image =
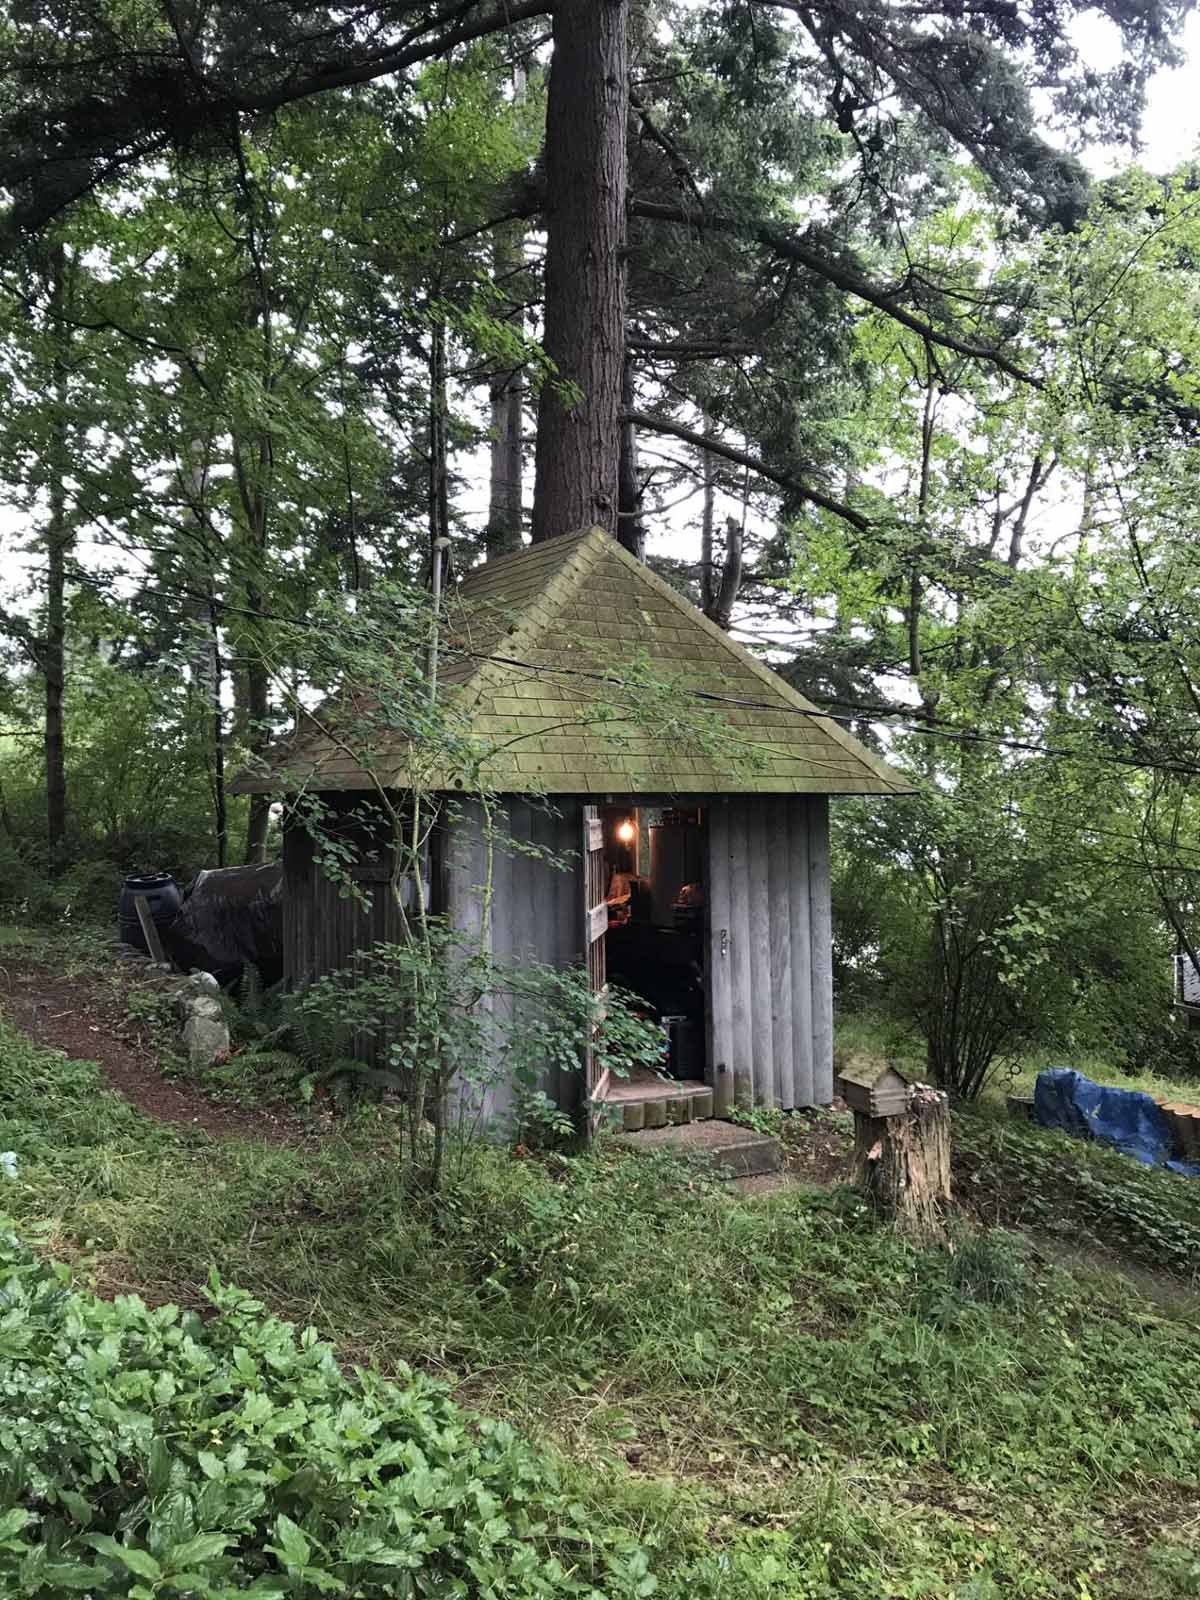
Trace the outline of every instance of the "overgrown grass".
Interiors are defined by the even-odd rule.
[[[1102,1083],[1143,1091],[1158,1098],[1200,1103],[1200,1079],[1148,1071],[1130,1073],[1099,1053],[1064,1049],[1033,1052],[998,1070],[981,1097],[983,1104],[1000,1105],[1007,1094],[1032,1095],[1037,1073],[1053,1067],[1069,1066]],[[924,1077],[926,1070],[923,1042],[912,1029],[872,1014],[838,1017],[836,1034],[840,1050],[860,1051],[888,1058],[900,1068]]]
[[[1068,1244],[1110,1251],[1124,1260],[1173,1275],[1182,1286],[1200,1289],[1200,1181],[1145,1166],[1097,1142],[1083,1141],[984,1108],[957,1116],[955,1124],[955,1167],[962,1197],[980,1219],[1057,1236]]]
[[[688,1167],[607,1152],[535,1163],[495,1149],[474,1152],[440,1200],[418,1203],[403,1192],[384,1121],[365,1121],[313,1151],[210,1139],[153,1126],[102,1087],[96,1069],[36,1048],[0,1025],[0,1148],[18,1153],[17,1179],[1,1182],[0,1205],[105,1288],[140,1286],[153,1297],[195,1305],[212,1266],[286,1315],[316,1324],[348,1357],[389,1367],[404,1360],[456,1383],[458,1396],[559,1449],[596,1524],[638,1533],[664,1596],[972,1600],[1002,1595],[1159,1600],[1200,1592],[1200,1572],[1188,1550],[1200,1524],[1200,1439],[1193,1384],[1200,1342],[1186,1316],[1146,1301],[1114,1274],[1082,1285],[1009,1236],[967,1235],[958,1255],[914,1252],[877,1227],[850,1194],[787,1193],[748,1203]],[[1165,1233],[1190,1248],[1200,1186],[1109,1157],[1153,1208]],[[1092,1173],[1097,1153],[1066,1142],[1044,1158],[1067,1172]],[[982,1167],[1017,1160],[986,1122],[974,1138]]]

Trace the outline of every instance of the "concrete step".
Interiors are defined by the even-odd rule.
[[[617,1142],[627,1149],[636,1152],[669,1149],[680,1155],[693,1155],[710,1163],[721,1177],[730,1179],[776,1172],[781,1165],[780,1140],[722,1119],[686,1122],[616,1135]]]

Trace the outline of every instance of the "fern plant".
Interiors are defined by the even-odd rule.
[[[327,1095],[337,1109],[344,1110],[382,1076],[353,1055],[351,1030],[331,1013],[305,1007],[303,992],[288,992],[282,982],[265,986],[257,968],[248,963],[236,997],[222,996],[235,1053],[208,1073],[209,1081],[251,1104],[296,1100],[309,1105],[319,1095]]]

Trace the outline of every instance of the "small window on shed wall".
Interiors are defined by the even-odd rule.
[[[398,821],[377,801],[360,795],[331,797],[324,807],[319,827],[338,866],[353,881],[364,885],[385,884],[391,880],[395,863],[395,832]],[[410,813],[405,806],[400,813],[399,826],[405,829]]]

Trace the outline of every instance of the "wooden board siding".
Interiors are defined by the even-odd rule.
[[[828,803],[823,795],[706,796],[704,804],[706,850],[708,1075],[716,1116],[728,1116],[736,1104],[796,1108],[832,1100],[832,1002]],[[582,962],[585,942],[585,888],[582,875],[583,797],[557,797],[549,804],[509,795],[494,819],[500,837],[491,854],[491,909],[483,927],[483,886],[489,867],[481,802],[457,799],[443,836],[433,895],[459,927],[487,944],[499,961],[538,961],[557,966]],[[295,984],[351,963],[354,951],[403,937],[401,918],[384,885],[373,885],[372,906],[365,911],[322,876],[303,829],[285,830],[284,947],[287,977]],[[582,1070],[552,1074],[544,1089],[563,1109],[576,1114],[584,1097]],[[503,1114],[513,1100],[508,1087],[490,1092],[478,1112],[489,1117]],[[522,844],[571,862],[567,871],[521,849]]]
[[[443,876],[446,911],[455,923],[488,945],[499,962],[535,961],[558,966],[580,962],[583,952],[581,857],[582,819],[578,800],[558,797],[552,807],[511,796],[493,818],[493,832],[501,836],[490,851],[491,907],[487,928],[482,926],[483,886],[489,867],[484,810],[479,801],[458,801],[458,818],[449,830]],[[582,1102],[582,1060],[580,1073],[553,1073],[544,1090],[565,1110],[574,1113]],[[502,1115],[512,1103],[511,1086],[495,1085],[478,1112],[484,1119]],[[506,835],[517,845],[533,846],[569,863],[567,871],[501,842]],[[495,1006],[510,1006],[511,1001],[497,997]]]
[[[313,840],[305,829],[294,824],[284,829],[283,947],[285,976],[290,988],[302,987],[314,978],[349,964],[355,951],[365,949],[379,942],[396,942],[403,936],[402,919],[386,881],[364,881],[362,886],[372,902],[365,909],[354,898],[340,893],[339,887],[326,876],[314,858]]]
[[[709,1059],[715,1113],[727,1115],[733,1103],[788,1108],[830,1103],[832,1096],[832,1003],[828,804],[824,796],[738,796],[714,798],[707,810],[709,921]]]

